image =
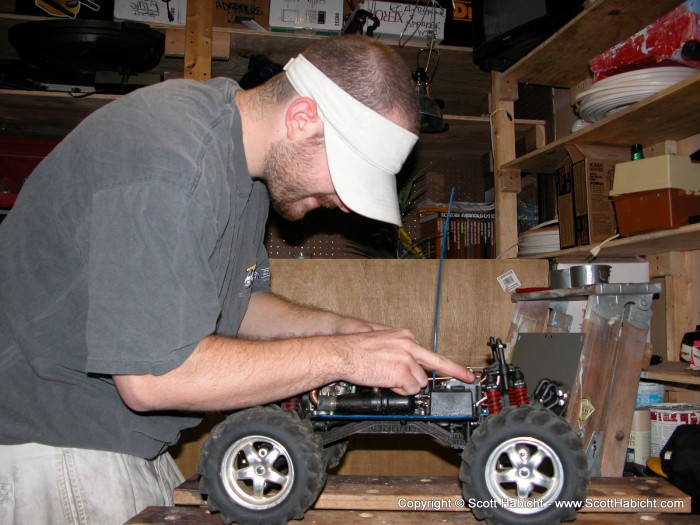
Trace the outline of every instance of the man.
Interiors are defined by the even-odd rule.
[[[320,206],[354,211],[379,220],[400,224],[394,176],[416,142],[417,108],[409,72],[394,51],[363,36],[324,39],[288,63],[285,73],[250,91],[241,91],[235,82],[220,78],[209,82],[173,81],[137,91],[95,112],[66,137],[29,177],[12,212],[0,227],[0,513],[1,523],[122,523],[148,505],[169,504],[171,489],[182,479],[165,450],[178,439],[181,429],[198,424],[201,412],[236,409],[276,401],[336,380],[389,388],[401,394],[415,394],[428,380],[424,367],[471,382],[474,376],[462,367],[419,346],[412,332],[295,305],[269,292],[269,260],[262,244],[269,203],[291,221]]]

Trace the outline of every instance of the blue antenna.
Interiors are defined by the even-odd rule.
[[[440,253],[437,284],[434,318],[433,341],[433,351],[437,354],[438,326],[440,299],[442,275],[442,271],[447,241],[452,206],[455,192],[454,186],[451,191],[445,223],[443,228]],[[433,370],[432,375],[433,387],[435,387],[436,377],[436,371]]]

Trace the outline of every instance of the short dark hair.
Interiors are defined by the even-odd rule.
[[[391,113],[404,116],[407,128],[414,133],[418,133],[418,124],[419,110],[415,86],[409,68],[397,52],[387,45],[375,39],[359,35],[344,35],[320,39],[305,50],[302,55],[346,92],[365,105],[385,116]],[[284,74],[278,74],[263,85],[264,96],[279,104],[297,94]]]

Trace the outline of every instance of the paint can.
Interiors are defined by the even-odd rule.
[[[648,405],[659,404],[664,402],[665,389],[663,384],[645,381],[640,381],[639,383],[637,395],[635,404],[635,408],[647,407]]]
[[[646,466],[646,462],[650,455],[651,451],[651,429],[650,408],[640,408],[635,410],[629,439],[628,444],[626,461],[632,463]]]
[[[662,403],[649,406],[650,414],[650,419],[651,441],[650,450],[651,456],[658,457],[661,451],[671,436],[676,427],[686,424],[698,424],[700,421],[700,405],[687,404]]]

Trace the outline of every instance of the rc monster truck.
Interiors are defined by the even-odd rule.
[[[433,378],[425,389],[413,396],[401,396],[388,390],[362,387],[342,382],[337,382],[276,405],[251,408],[233,413],[215,427],[202,448],[202,456],[198,466],[200,489],[211,511],[220,513],[223,522],[250,525],[284,524],[291,519],[300,519],[318,497],[325,483],[327,470],[338,465],[345,451],[349,437],[355,434],[426,434],[461,453],[460,477],[465,501],[477,518],[497,525],[542,525],[555,524],[575,518],[577,503],[584,501],[588,478],[588,465],[581,441],[561,415],[566,405],[566,394],[561,384],[547,380],[540,381],[530,397],[521,370],[505,361],[502,342],[491,338],[489,342],[495,360],[472,385],[452,378]]]

